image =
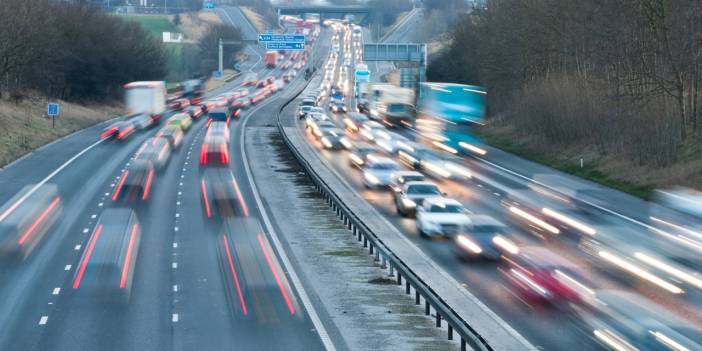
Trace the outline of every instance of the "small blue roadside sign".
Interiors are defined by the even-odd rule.
[[[216,71],[213,71],[213,77],[217,78],[221,78],[222,76],[222,71],[218,70],[214,70]]]
[[[58,116],[60,112],[60,107],[58,103],[48,103],[47,106],[47,115],[50,116]]]
[[[304,50],[304,43],[284,42],[267,42],[265,47],[269,50]]]
[[[258,42],[279,42],[300,43],[305,43],[305,35],[301,34],[258,34]]]
[[[241,65],[240,63],[236,63],[234,66],[234,69],[238,71],[242,70],[241,69]]]
[[[206,2],[205,4],[205,8],[208,9],[213,9],[215,8],[215,4],[212,2]]]

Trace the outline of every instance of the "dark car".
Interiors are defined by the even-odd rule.
[[[191,118],[196,119],[202,116],[205,112],[203,106],[197,105],[191,105],[184,110]]]
[[[417,206],[421,206],[424,199],[431,197],[442,196],[442,192],[437,185],[431,182],[423,181],[411,181],[404,184],[400,190],[393,192],[395,205],[398,213],[404,217],[411,217],[415,215]]]
[[[134,160],[126,170],[121,174],[118,182],[114,189],[112,196],[113,201],[123,200],[128,202],[135,201],[146,201],[148,198],[153,185],[155,175],[155,171],[151,162],[143,160]]]
[[[470,229],[465,233],[459,234],[453,239],[454,251],[459,258],[464,259],[484,258],[490,260],[499,260],[503,254],[513,255],[518,253],[518,246],[507,236],[508,228],[505,224],[490,216],[486,215],[475,215],[471,214],[469,217],[471,221]]]
[[[351,164],[359,168],[364,166],[367,161],[368,157],[371,155],[377,154],[378,150],[372,145],[367,143],[361,142],[354,142],[353,147],[349,151],[349,160]]]
[[[222,107],[216,108],[208,112],[208,116],[210,121],[220,121],[229,124],[234,115],[233,110],[229,107]]]
[[[130,298],[136,262],[140,245],[141,229],[136,215],[133,210],[124,208],[111,208],[103,211],[89,239],[73,278],[72,287],[77,293],[103,301],[112,302],[127,303]]]
[[[201,198],[205,212],[207,218],[218,217],[247,216],[249,211],[240,196],[240,190],[236,181],[230,170],[225,168],[209,168],[204,170],[200,184]]]

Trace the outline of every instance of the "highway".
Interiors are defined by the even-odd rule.
[[[578,225],[597,231],[597,239],[614,241],[618,251],[587,251],[585,234],[573,235],[574,221],[553,227],[533,216],[520,215],[513,199],[517,193],[547,209],[556,207],[563,194],[534,185],[537,175],[562,175],[487,146],[487,156],[444,156],[471,175],[458,177],[441,176],[441,171],[419,170],[447,196],[460,202],[470,214],[487,215],[505,224],[504,234],[520,249],[495,261],[459,258],[456,240],[447,237],[427,238],[419,234],[416,219],[399,216],[392,190],[367,188],[364,170],[352,165],[349,150],[332,150],[312,134],[307,120],[298,118],[298,103],[283,105],[303,91],[300,97],[321,98],[319,105],[352,144],[365,141],[375,145],[377,155],[398,160],[397,153],[385,151],[375,143],[344,127],[344,113],[332,113],[329,108],[329,86],[341,86],[349,112],[356,110],[353,94],[353,70],[362,39],[353,37],[349,28],[340,24],[333,29],[323,29],[308,57],[293,59],[288,52],[273,69],[264,65],[262,46],[247,46],[248,60],[242,64],[244,74],[205,94],[203,105],[234,104],[233,95],[253,76],[263,87],[249,86],[243,96],[250,101],[262,97],[230,122],[225,138],[216,139],[207,114],[193,120],[161,169],[148,174],[139,201],[129,202],[119,197],[148,140],[158,135],[161,125],[140,130],[121,140],[99,138],[104,128],[115,121],[105,122],[68,136],[35,151],[0,170],[0,231],[10,227],[7,218],[20,215],[43,186],[56,185],[59,199],[28,220],[18,242],[20,247],[42,229],[44,218],[55,220],[46,234],[21,257],[0,252],[0,350],[285,350],[327,350],[346,349],[331,319],[308,282],[313,278],[300,271],[284,233],[288,223],[279,222],[274,214],[287,209],[261,196],[259,188],[274,189],[278,184],[252,176],[252,167],[269,167],[265,160],[250,158],[251,146],[246,143],[257,128],[270,130],[279,122],[296,128],[306,147],[422,254],[449,276],[445,280],[458,283],[484,311],[493,314],[500,325],[540,350],[601,350],[606,340],[590,328],[580,316],[600,289],[630,292],[654,302],[669,313],[687,321],[686,331],[702,327],[702,279],[696,269],[697,262],[678,264],[674,269],[647,258],[646,254],[664,251],[648,226],[647,206],[625,196],[608,194],[606,189],[594,187],[593,203],[568,203]],[[514,280],[520,250],[544,248],[583,273],[571,282],[583,295],[558,304],[525,297],[522,290],[545,291],[534,279]],[[119,271],[101,261],[100,235],[113,239],[102,215],[116,209],[133,211],[138,221],[117,257],[124,260]],[[82,278],[97,271],[100,277],[118,277],[111,288],[129,292],[126,300],[115,301],[103,294],[91,294]],[[258,35],[238,8],[224,7],[216,9],[225,24],[241,26],[244,39]],[[424,15],[416,8],[384,41],[405,42]],[[415,127],[393,129],[394,138],[418,143],[424,140]],[[688,350],[654,329],[640,328],[635,319],[633,325],[674,350]],[[644,270],[615,255],[636,249],[636,258],[650,265]],[[392,69],[391,63],[372,66],[374,78]],[[610,257],[631,273],[602,264],[600,257]],[[318,71],[309,82],[303,79],[305,67],[317,66]],[[281,69],[281,63],[306,62],[298,69]],[[330,68],[325,68],[335,43],[339,51]],[[285,84],[282,77],[293,70],[298,74]],[[222,142],[213,162],[213,140]],[[169,108],[161,124],[179,112]],[[692,333],[695,343],[702,333]],[[22,188],[32,190],[20,197]],[[443,145],[434,143],[435,152]]]
[[[97,138],[104,124],[89,128],[37,151],[0,172],[0,202],[4,203],[25,185],[45,181],[58,186],[64,213],[55,228],[28,259],[20,263],[2,265],[0,295],[1,350],[190,350],[194,349],[219,350],[235,345],[245,349],[278,350],[313,350],[333,347],[313,309],[300,295],[301,286],[295,286],[291,280],[294,274],[281,258],[278,238],[271,238],[270,225],[276,225],[261,208],[247,170],[249,161],[242,146],[247,125],[262,122],[261,116],[274,116],[287,95],[292,94],[305,81],[298,77],[283,91],[253,107],[232,123],[229,150],[231,157],[229,168],[235,177],[240,204],[237,220],[227,229],[221,220],[205,218],[199,183],[203,168],[198,163],[199,152],[204,139],[206,118],[196,120],[165,167],[157,176],[148,200],[133,206],[141,227],[142,237],[134,271],[132,294],[128,306],[85,299],[75,291],[75,277],[83,251],[92,249],[91,235],[102,210],[125,206],[112,200],[111,195],[142,143],[157,132],[156,128],[137,133],[120,142]],[[261,78],[283,74],[279,69],[266,69],[260,60],[251,63],[251,71]],[[240,77],[206,96],[211,97],[239,86],[242,81]]]
[[[504,267],[493,262],[469,261],[460,261],[450,240],[420,238],[413,219],[398,216],[391,191],[367,189],[363,181],[363,171],[352,165],[347,152],[327,149],[306,127],[306,121],[296,121],[299,131],[307,138],[309,145],[341,178],[418,247],[512,327],[537,347],[549,350],[577,349],[582,350],[599,350],[600,346],[571,311],[556,309],[550,306],[525,300],[512,286],[504,273]],[[489,153],[486,157],[464,158],[457,161],[474,174],[470,180],[451,180],[429,175],[429,179],[437,183],[442,191],[461,202],[468,210],[476,214],[486,214],[508,225],[510,234],[520,247],[529,246],[545,247],[576,265],[586,275],[591,288],[633,291],[656,302],[675,314],[689,320],[697,326],[702,325],[702,303],[700,291],[690,286],[685,297],[676,296],[658,286],[624,277],[621,272],[600,266],[578,247],[578,239],[566,236],[556,240],[545,240],[536,236],[530,226],[525,226],[505,209],[503,201],[512,194],[520,192],[531,198],[538,198],[544,196],[534,190],[528,178],[520,177],[483,159],[491,159]],[[650,233],[618,216],[598,210],[590,219],[590,223],[603,231],[608,230],[625,239],[649,244],[650,251],[656,250]],[[345,55],[341,52],[334,71],[332,86],[344,86],[338,73]],[[414,142],[419,140],[417,130],[401,128],[394,131]],[[332,121],[343,130],[345,115],[328,112]],[[492,161],[505,163],[509,155],[490,149],[498,155]],[[346,137],[353,142],[364,141],[357,133],[351,133],[347,128]],[[287,109],[286,124],[292,123],[294,107]],[[348,99],[348,109],[355,110],[352,93]],[[376,145],[378,155],[388,154]],[[340,35],[343,49],[344,29]],[[682,284],[680,280],[671,280],[676,284]],[[316,88],[314,80],[309,89]],[[636,218],[642,220],[640,211]],[[321,105],[326,109],[327,100]]]

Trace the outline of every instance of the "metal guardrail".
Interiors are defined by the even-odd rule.
[[[468,345],[476,350],[494,350],[487,341],[476,331],[441,298],[429,285],[418,277],[409,266],[393,253],[379,237],[369,229],[362,219],[356,216],[344,203],[335,192],[306,160],[292,143],[282,126],[280,118],[283,110],[299,96],[307,88],[311,79],[295,94],[281,106],[278,112],[276,122],[285,144],[291,151],[299,163],[310,177],[315,185],[316,190],[321,194],[330,207],[363,246],[369,250],[369,254],[374,256],[375,260],[381,262],[381,267],[389,269],[390,276],[396,276],[397,285],[402,285],[404,279],[405,293],[409,295],[413,288],[415,293],[415,304],[420,305],[423,298],[425,315],[430,316],[432,307],[435,312],[435,327],[441,327],[444,320],[448,325],[448,340],[454,340],[454,334],[458,334],[462,351],[466,350]]]

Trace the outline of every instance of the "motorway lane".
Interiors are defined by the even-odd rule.
[[[106,348],[111,349],[172,349],[171,332],[174,289],[171,257],[173,246],[175,214],[179,212],[175,198],[181,172],[189,158],[183,148],[200,140],[201,134],[193,131],[186,133],[181,149],[174,153],[167,169],[157,177],[152,195],[148,202],[137,209],[144,234],[136,269],[132,302],[127,308],[91,304],[74,297],[69,290],[73,273],[95,223],[96,217],[102,209],[110,206],[109,194],[124,166],[144,140],[155,133],[155,129],[144,133],[137,133],[123,142],[100,142],[49,181],[58,184],[64,206],[64,215],[33,256],[17,267],[4,266],[0,273],[5,283],[0,291],[3,303],[0,307],[3,336],[0,349],[39,349],[66,350]],[[79,148],[86,139],[95,142],[100,127],[96,126],[51,146],[4,170],[0,175],[0,180],[9,176],[12,191],[4,195],[7,199],[24,184],[37,181],[48,172],[36,164],[58,150],[67,153]],[[219,333],[205,333],[190,346],[212,345],[212,350],[226,343],[211,344],[213,340],[225,340],[215,335],[230,335],[225,328]],[[295,332],[295,337],[314,329],[304,326],[304,332]],[[203,121],[194,123],[193,129],[202,129]],[[262,77],[274,71],[261,69]],[[213,315],[204,315],[201,321],[210,320]],[[199,205],[198,192],[191,194]],[[109,347],[104,345],[107,339],[113,340]],[[202,300],[189,300],[196,305]],[[24,173],[28,176],[22,178],[17,175]],[[207,232],[196,228],[193,232]],[[68,144],[66,150],[58,148]],[[203,211],[195,211],[199,216]]]
[[[343,174],[349,184],[412,241],[510,324],[535,344],[546,349],[600,349],[570,315],[553,309],[530,305],[518,298],[506,285],[493,264],[485,262],[474,262],[462,263],[457,260],[453,251],[445,240],[424,240],[418,236],[413,220],[397,216],[390,193],[366,190],[360,181],[361,173],[350,166],[345,152],[333,152],[322,150],[319,142],[309,137],[310,143],[338,174]],[[534,198],[540,195],[529,190],[524,180],[467,158],[464,162],[474,173],[475,177],[470,181],[462,182],[436,180],[441,188],[475,213],[488,214],[510,225],[511,231],[518,236],[520,244],[545,246],[584,269],[596,288],[633,290],[663,305],[669,310],[690,319],[697,325],[702,325],[699,292],[692,290],[683,298],[676,297],[650,285],[621,278],[621,274],[613,274],[593,266],[576,246],[576,240],[567,239],[544,242],[537,239],[505,213],[499,202],[505,195],[515,190],[528,190]],[[607,224],[613,228],[624,228],[631,224],[615,218],[607,218]],[[650,234],[645,232],[626,233],[632,241],[645,241]],[[415,139],[410,131],[399,130],[402,135]],[[337,124],[341,125],[340,116],[331,116]],[[300,130],[304,128],[303,124],[298,122]],[[287,113],[293,113],[291,108]]]

